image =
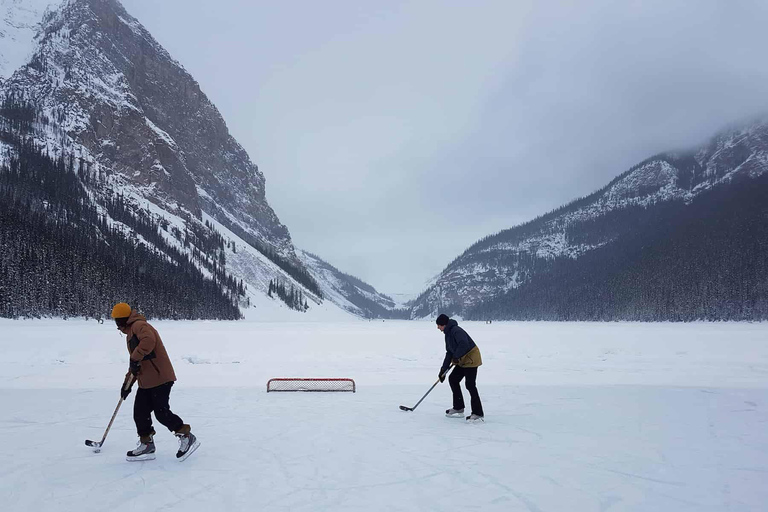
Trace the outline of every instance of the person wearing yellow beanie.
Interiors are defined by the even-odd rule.
[[[133,461],[155,459],[154,431],[151,414],[154,411],[155,418],[178,437],[180,445],[176,455],[178,461],[185,460],[200,444],[195,435],[191,433],[191,427],[183,422],[181,418],[172,412],[169,405],[170,392],[176,378],[170,358],[156,329],[147,322],[145,317],[134,310],[124,301],[112,307],[111,315],[120,331],[126,335],[127,348],[130,356],[129,370],[121,388],[121,397],[125,400],[130,393],[134,377],[138,383],[138,388],[134,402],[134,419],[139,437],[138,448],[127,452],[126,460]]]

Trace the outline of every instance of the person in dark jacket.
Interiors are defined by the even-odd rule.
[[[444,381],[446,372],[450,369],[451,365],[455,366],[449,377],[449,382],[453,396],[453,408],[446,410],[446,417],[461,417],[464,412],[464,400],[460,384],[462,379],[466,378],[465,385],[470,394],[471,400],[471,415],[466,417],[467,422],[484,422],[484,414],[481,401],[476,386],[477,371],[482,362],[480,350],[466,331],[459,327],[458,322],[441,313],[436,319],[437,327],[445,336],[446,354],[439,374],[440,382]]]
[[[125,400],[130,393],[133,382],[138,381],[138,389],[134,403],[134,419],[139,437],[138,448],[127,452],[126,458],[131,461],[155,459],[154,430],[150,413],[154,412],[156,419],[178,437],[180,445],[176,455],[178,460],[184,460],[200,446],[189,425],[170,410],[169,399],[171,388],[177,379],[169,357],[159,334],[146,320],[144,316],[133,310],[125,303],[117,303],[112,310],[111,315],[120,331],[126,335],[127,347],[130,357],[129,369],[121,388],[121,397]]]

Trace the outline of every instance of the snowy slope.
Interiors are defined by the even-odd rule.
[[[177,442],[165,429],[157,428],[157,461],[126,463],[125,451],[134,447],[136,438],[131,412],[133,393],[120,411],[100,454],[92,453],[82,441],[100,439],[115,406],[126,363],[124,339],[110,323],[0,320],[4,340],[25,339],[0,350],[0,432],[6,440],[0,474],[4,511],[71,512],[153,510],[194,512],[215,510],[306,511],[453,511],[460,509],[495,511],[719,512],[763,510],[767,501],[768,443],[766,439],[768,372],[767,324],[462,323],[480,345],[485,363],[479,370],[478,384],[487,423],[472,426],[443,415],[451,400],[447,384],[439,385],[413,413],[401,412],[397,405],[413,406],[435,380],[444,341],[432,322],[279,323],[241,322],[156,322],[179,378],[173,389],[170,406],[191,426],[203,445],[184,463],[173,461]],[[266,394],[266,379],[279,376],[354,377],[358,393]]]
[[[40,28],[41,21],[46,10],[53,10],[64,0],[0,0],[0,83],[11,76],[18,68],[29,62],[35,47],[35,36]]]
[[[398,306],[393,299],[379,292],[372,286],[359,279],[342,272],[316,255],[299,249],[297,253],[315,280],[319,283],[324,296],[343,309],[358,316],[366,318],[406,318],[406,310],[396,311]]]
[[[266,296],[270,280],[279,280],[283,282],[292,282],[291,276],[257,250],[240,239],[237,235],[205,213],[203,221],[210,222],[214,229],[223,235],[227,241],[235,242],[234,248],[226,247],[228,266],[234,274],[241,277],[248,285],[247,295],[250,305],[243,308],[244,318],[264,322],[287,321],[350,321],[357,312],[347,310],[328,298],[323,288],[324,297],[320,298],[304,288],[304,293],[310,304],[309,309],[305,312],[298,312],[289,308],[279,298]]]

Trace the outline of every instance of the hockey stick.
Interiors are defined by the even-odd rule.
[[[121,405],[125,399],[121,395],[121,397],[110,420],[108,425],[100,442],[89,440],[85,440],[85,444],[90,447],[94,448],[94,453],[99,453],[104,442],[118,412]],[[129,389],[134,382],[135,376],[131,375],[131,378],[126,382],[126,386],[124,386],[124,389]]]
[[[441,381],[439,377],[438,379],[421,399],[412,407],[408,407],[401,405],[399,406],[400,410],[407,411],[414,411],[418,406],[426,397]],[[447,371],[445,371],[441,377],[445,377],[453,366],[452,364]]]

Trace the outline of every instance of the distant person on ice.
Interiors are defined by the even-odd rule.
[[[124,400],[131,393],[132,375],[138,380],[138,388],[134,403],[134,419],[139,437],[138,448],[127,452],[127,460],[132,461],[155,459],[154,431],[151,415],[153,411],[157,420],[177,436],[180,444],[176,456],[179,461],[186,459],[199,445],[188,424],[170,410],[169,396],[176,377],[170,359],[158,333],[147,321],[145,317],[132,310],[127,303],[117,303],[112,310],[111,316],[115,321],[118,329],[126,335],[127,346],[130,356],[129,371],[126,375],[120,394]]]
[[[484,422],[484,415],[480,398],[477,390],[476,382],[478,367],[483,363],[479,349],[466,331],[459,327],[457,322],[444,314],[440,314],[436,319],[437,327],[445,336],[446,354],[439,375],[440,381],[444,382],[445,374],[450,368],[452,362],[455,366],[449,377],[449,382],[453,396],[453,408],[446,410],[446,417],[461,417],[464,413],[464,400],[460,384],[462,379],[466,378],[465,385],[470,394],[471,400],[471,415],[466,417],[467,422]]]

